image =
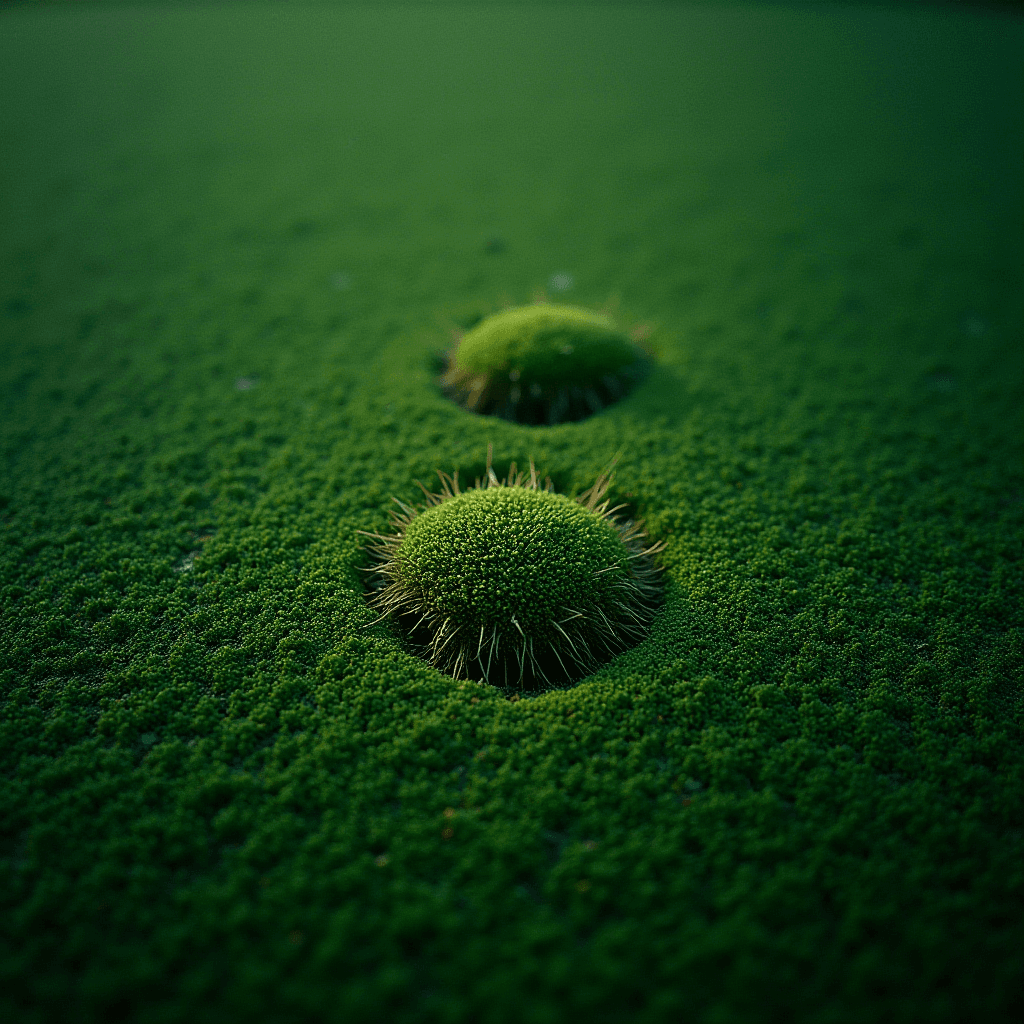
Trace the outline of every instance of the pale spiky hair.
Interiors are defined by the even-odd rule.
[[[408,634],[415,639],[423,634],[423,654],[432,665],[456,678],[473,676],[499,685],[522,684],[529,675],[553,686],[544,665],[553,670],[557,661],[567,681],[586,674],[645,635],[661,594],[657,582],[659,570],[651,557],[663,549],[663,542],[648,546],[640,524],[617,517],[622,505],[611,508],[605,496],[610,484],[609,471],[602,473],[591,487],[574,501],[613,529],[626,552],[624,566],[619,559],[591,573],[594,578],[620,570],[613,582],[595,585],[595,599],[581,609],[560,605],[565,618],[550,618],[546,637],[529,635],[513,613],[504,627],[501,623],[456,621],[450,612],[431,605],[429,598],[409,585],[402,572],[399,553],[409,526],[422,512],[475,490],[510,488],[557,493],[549,477],[541,484],[532,459],[527,473],[512,464],[505,479],[499,479],[492,467],[492,450],[489,445],[485,477],[464,490],[460,488],[457,471],[451,475],[438,471],[441,487],[435,494],[418,482],[426,501],[415,507],[393,498],[398,508],[389,514],[394,534],[362,533],[371,539],[366,548],[377,563],[366,570],[376,578],[376,588],[369,605],[382,613],[375,623],[393,616],[411,623]]]

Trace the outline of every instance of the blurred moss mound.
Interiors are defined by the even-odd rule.
[[[582,308],[543,303],[510,309],[489,317],[463,335],[452,353],[440,382],[447,394],[470,411],[519,422],[549,424],[584,419],[623,397],[644,376],[648,361],[608,317]]]

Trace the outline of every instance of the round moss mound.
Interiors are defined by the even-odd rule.
[[[443,390],[460,405],[474,412],[529,424],[554,423],[583,419],[621,398],[644,376],[649,360],[608,317],[585,309],[544,303],[511,309],[487,318],[463,335],[449,356],[441,381]]]
[[[636,523],[620,521],[604,499],[609,481],[603,476],[577,500],[555,492],[549,482],[541,488],[532,463],[528,474],[518,473],[514,464],[503,481],[488,467],[486,480],[461,491],[457,477],[441,474],[441,493],[426,492],[428,502],[418,510],[405,506],[391,518],[397,532],[390,535],[371,534],[376,576],[380,586],[370,603],[386,616],[402,620],[431,663],[454,676],[475,678],[501,685],[563,684],[574,680],[644,636],[658,597],[657,571],[650,558],[661,546],[645,547],[643,531]]]

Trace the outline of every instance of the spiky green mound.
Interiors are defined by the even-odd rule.
[[[410,524],[397,553],[400,583],[436,607],[439,613],[487,625],[514,622],[533,635],[554,635],[552,624],[576,607],[598,607],[609,598],[609,584],[622,578],[630,556],[617,533],[603,520],[563,495],[506,486],[499,489],[469,491],[426,511]]]
[[[532,464],[529,475],[517,473],[513,464],[505,481],[499,481],[489,466],[485,483],[461,492],[456,477],[442,476],[442,493],[427,493],[427,506],[419,513],[405,505],[392,520],[398,531],[392,536],[372,535],[371,551],[381,560],[375,572],[385,584],[372,603],[386,614],[408,618],[414,636],[420,630],[430,662],[456,677],[467,676],[505,684],[574,679],[644,635],[658,593],[650,557],[661,545],[644,548],[642,530],[632,522],[621,523],[603,499],[608,483],[604,476],[577,500],[540,487]]]
[[[525,423],[553,423],[583,419],[624,396],[643,374],[647,363],[644,356],[608,317],[583,308],[544,303],[511,309],[489,317],[462,336],[442,377],[442,386],[451,397],[472,411]]]

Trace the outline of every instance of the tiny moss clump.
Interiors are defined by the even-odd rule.
[[[605,475],[576,500],[554,492],[549,480],[542,489],[532,463],[529,474],[518,473],[514,463],[502,482],[488,465],[486,480],[463,492],[456,476],[441,475],[442,493],[425,492],[427,501],[421,512],[402,504],[392,520],[398,532],[389,536],[374,534],[370,551],[379,559],[373,570],[383,584],[371,603],[385,615],[409,619],[414,638],[423,642],[429,662],[457,678],[465,676],[496,683],[565,682],[578,678],[644,635],[657,598],[656,569],[649,559],[661,546],[645,547],[642,529],[632,522],[621,523],[603,498],[609,484]]]
[[[623,397],[643,375],[648,362],[643,354],[606,316],[581,308],[544,303],[507,310],[489,317],[463,335],[448,358],[447,367],[441,378],[442,389],[457,403],[474,412],[528,424],[554,423],[584,419]]]

